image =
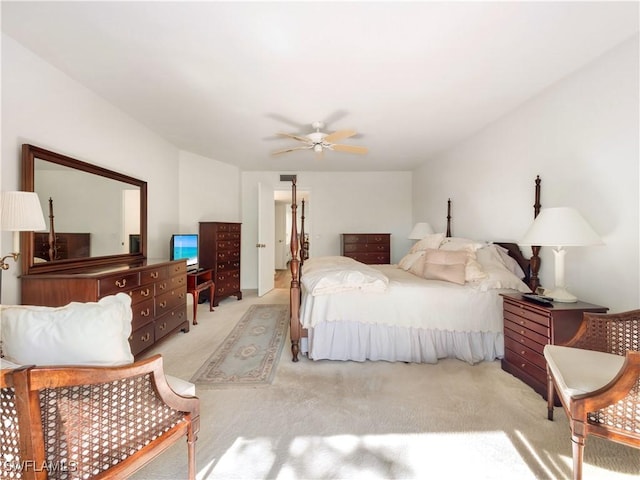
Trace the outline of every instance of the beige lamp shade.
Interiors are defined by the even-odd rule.
[[[542,209],[520,242],[521,245],[534,246],[554,246],[555,274],[555,287],[549,290],[545,289],[544,294],[550,297],[555,301],[570,303],[577,301],[577,297],[567,290],[565,282],[565,261],[566,251],[563,247],[602,245],[603,241],[581,215],[578,211],[570,207],[558,207]]]
[[[409,239],[416,240],[420,240],[424,238],[428,235],[434,233],[434,231],[430,224],[425,222],[420,222],[415,224],[411,232],[408,237]]]
[[[2,193],[0,208],[0,228],[4,231],[14,231],[13,249],[14,253],[19,251],[19,237],[18,232],[23,231],[32,231],[45,230],[46,226],[40,202],[37,193],[33,192],[17,191],[8,191]]]

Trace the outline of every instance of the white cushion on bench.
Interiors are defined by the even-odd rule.
[[[550,369],[556,381],[558,394],[567,400],[578,395],[592,392],[608,384],[617,375],[625,361],[625,357],[619,355],[556,345],[545,345],[544,350],[544,355]]]

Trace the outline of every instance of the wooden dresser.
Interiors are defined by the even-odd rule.
[[[569,303],[554,302],[552,306],[547,306],[524,300],[520,294],[502,294],[503,304],[505,354],[501,363],[502,369],[518,377],[546,399],[547,386],[546,363],[543,353],[543,349],[546,344],[563,344],[572,338],[580,325],[584,312],[606,313],[608,308],[583,302]]]
[[[90,233],[57,233],[56,231],[55,236],[56,255],[54,259],[59,260],[91,257],[90,246]],[[45,260],[49,261],[49,232],[34,232],[34,256]]]
[[[231,296],[236,296],[238,301],[242,299],[240,275],[241,260],[240,256],[241,248],[241,223],[219,222],[199,222],[199,267],[213,270],[213,280],[215,284],[215,295],[211,305],[217,306],[221,299]]]
[[[390,250],[390,234],[386,233],[343,233],[341,236],[341,255],[352,258],[366,264],[389,264],[391,259]]]
[[[123,292],[131,295],[133,312],[132,333],[129,339],[133,354],[137,356],[171,333],[180,331],[189,332],[189,324],[186,311],[186,260],[155,262],[148,260],[137,265],[113,266],[73,271],[66,273],[40,274],[21,276],[22,304],[52,306],[61,306],[73,301],[84,302],[96,301],[105,296]]]

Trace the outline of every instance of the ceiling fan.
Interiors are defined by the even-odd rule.
[[[325,126],[324,123],[319,121],[310,124],[315,131],[305,135],[300,135],[285,133],[279,133],[276,135],[293,139],[304,143],[304,145],[282,149],[272,152],[272,155],[276,155],[290,152],[298,150],[312,150],[318,154],[322,154],[325,149],[350,153],[359,154],[366,154],[368,151],[367,147],[334,143],[334,142],[357,135],[357,132],[353,130],[339,130],[328,134],[321,131]]]

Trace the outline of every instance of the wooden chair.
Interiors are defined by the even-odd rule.
[[[126,478],[177,441],[186,436],[188,448],[188,477],[195,480],[195,444],[199,427],[199,401],[197,397],[187,397],[176,394],[168,385],[163,372],[161,355],[157,355],[146,360],[120,367],[22,367],[16,370],[0,370],[0,397],[2,426],[0,433],[3,461],[0,467],[0,478],[7,479],[41,480],[59,478]]]
[[[640,309],[617,314],[605,314],[585,313],[582,324],[574,337],[564,346],[546,345],[543,352],[547,361],[548,383],[548,419],[553,420],[554,389],[557,394],[569,419],[572,440],[573,478],[577,480],[581,479],[585,438],[589,435],[595,435],[640,449]]]

